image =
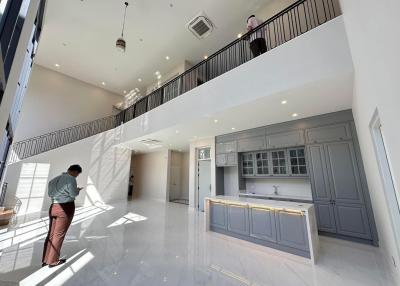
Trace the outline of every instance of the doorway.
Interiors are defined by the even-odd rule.
[[[197,183],[198,181],[197,190],[197,210],[204,212],[204,199],[211,195],[211,168],[210,147],[204,148],[198,150],[197,161]]]
[[[398,254],[400,255],[400,247],[399,249],[400,241],[400,198],[399,194],[396,190],[394,180],[391,169],[390,163],[390,159],[385,142],[384,129],[381,123],[378,112],[376,111],[371,122],[370,127],[375,149],[376,156],[386,201],[391,218],[392,226],[394,231]]]

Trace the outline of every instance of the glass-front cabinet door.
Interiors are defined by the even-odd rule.
[[[242,175],[245,176],[254,176],[254,154],[252,153],[244,153],[242,156]]]
[[[306,158],[305,153],[305,149],[303,148],[297,148],[295,149],[289,149],[289,153],[290,171],[293,176],[306,176],[307,174]]]
[[[256,175],[261,176],[268,175],[270,174],[269,169],[269,153],[267,152],[257,152],[259,153],[255,153],[256,169]]]
[[[286,150],[277,150],[275,151],[271,151],[272,163],[272,174],[275,175],[286,175],[288,174],[287,165]]]

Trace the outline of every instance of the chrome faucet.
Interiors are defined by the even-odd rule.
[[[279,186],[275,185],[273,185],[274,190],[274,194],[277,195],[278,195],[278,190]]]

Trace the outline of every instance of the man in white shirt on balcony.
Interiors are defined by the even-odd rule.
[[[265,38],[265,32],[263,28],[257,30],[250,34],[250,48],[254,57],[256,57],[266,52],[267,48]],[[256,29],[261,23],[262,25],[262,21],[256,18],[255,15],[251,15],[247,20],[247,31],[252,31]]]

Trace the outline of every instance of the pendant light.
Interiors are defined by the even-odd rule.
[[[121,37],[117,39],[116,44],[116,48],[121,52],[125,52],[126,48],[126,41],[124,39],[124,33],[126,17],[127,8],[129,4],[128,2],[125,2],[125,10],[123,23]]]

